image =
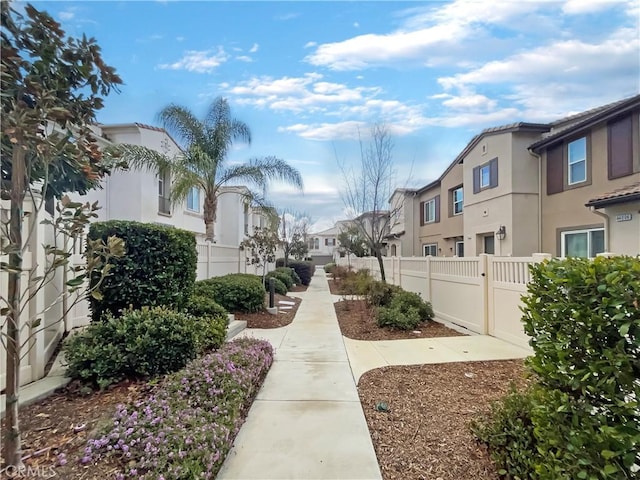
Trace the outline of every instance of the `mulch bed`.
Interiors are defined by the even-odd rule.
[[[283,327],[291,323],[295,315],[302,300],[296,297],[292,297],[275,294],[275,305],[279,305],[280,300],[296,303],[292,305],[292,309],[280,310],[277,315],[271,314],[265,310],[252,313],[235,313],[235,319],[240,320],[247,321],[247,328],[257,328],[266,329]],[[295,287],[290,291],[305,291],[307,287]],[[268,306],[268,294],[264,303]],[[294,290],[297,288],[304,288],[304,290]]]
[[[432,320],[418,326],[415,332],[389,328],[381,328],[377,326],[373,307],[368,306],[364,300],[342,300],[334,304],[342,335],[351,339],[360,340],[392,340],[460,336],[465,335]]]
[[[475,440],[469,428],[470,421],[482,413],[490,411],[490,404],[508,392],[510,383],[514,381],[520,386],[525,385],[523,360],[477,362],[385,367],[365,373],[360,380],[358,388],[361,401],[384,480],[469,480],[473,479],[492,480],[500,478],[485,448]],[[378,411],[375,406],[384,401],[388,406],[388,412]]]

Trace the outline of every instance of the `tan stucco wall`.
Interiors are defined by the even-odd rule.
[[[590,172],[591,183],[551,195],[547,195],[546,175],[547,161],[546,150],[542,155],[542,251],[560,256],[560,234],[562,230],[603,224],[603,219],[589,210],[585,205],[589,200],[600,195],[629,185],[640,180],[640,153],[638,147],[638,113],[634,117],[634,142],[635,174],[609,181],[608,177],[607,124],[603,123],[591,129],[590,146],[590,154],[588,158],[588,168]]]
[[[484,137],[468,154],[464,160],[464,185],[465,189],[464,224],[465,255],[472,256],[483,253],[481,237],[496,231],[504,224],[507,236],[502,240],[495,239],[495,254],[505,256],[526,256],[538,251],[538,164],[536,157],[530,154],[526,148],[539,136],[531,132],[506,132]],[[473,194],[473,169],[498,157],[498,186]]]
[[[636,202],[613,206],[605,208],[602,211],[609,216],[609,243],[608,252],[633,256],[640,255],[640,201]],[[616,221],[616,216],[621,214],[631,214],[631,221]]]

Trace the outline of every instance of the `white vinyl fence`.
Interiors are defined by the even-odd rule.
[[[387,257],[383,258],[386,281],[407,290],[420,294],[423,299],[431,302],[436,317],[464,327],[476,333],[491,335],[517,345],[527,347],[529,338],[524,332],[521,320],[521,297],[526,291],[526,286],[529,280],[529,265],[552,257],[547,254],[535,254],[531,257],[522,258],[508,257],[498,257],[483,254],[478,257],[449,258],[439,257]],[[374,257],[356,258],[338,258],[338,264],[356,269],[368,269],[374,277],[380,278],[380,271],[378,263]]]
[[[25,202],[23,238],[26,240],[29,231],[31,235],[23,259],[22,287],[24,294],[21,322],[21,341],[25,344],[22,349],[20,384],[24,385],[43,377],[45,367],[65,332],[69,332],[75,328],[88,325],[90,320],[89,302],[84,298],[85,292],[81,290],[74,294],[66,292],[63,268],[57,270],[51,281],[35,294],[29,291],[29,278],[41,277],[47,261],[42,245],[55,243],[52,226],[40,224],[43,218],[51,218],[44,210],[35,215],[33,206]],[[247,263],[245,252],[236,247],[219,245],[208,242],[197,243],[197,279],[201,280],[231,273],[249,273],[262,275],[262,269]],[[1,315],[3,340],[0,344],[0,390],[4,389],[6,382],[6,330],[5,317]],[[72,249],[71,266],[83,265],[84,238],[79,238],[72,244],[57,246]],[[8,288],[8,274],[0,271],[0,295],[7,300]],[[0,201],[0,217],[4,222],[9,217],[9,201]],[[42,320],[39,326],[32,327],[30,321],[38,318]],[[8,255],[0,253],[0,261],[8,263]],[[275,264],[268,264],[267,271],[274,270]],[[58,243],[73,241],[59,237]],[[0,305],[6,307],[4,299]],[[64,310],[68,310],[67,315],[63,314]]]

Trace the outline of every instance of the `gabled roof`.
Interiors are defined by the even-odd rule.
[[[309,234],[312,236],[334,236],[338,234],[338,226],[334,226],[330,228],[319,232]]]
[[[592,109],[560,120],[554,123],[560,125],[575,118],[577,120],[557,129],[552,130],[540,140],[530,145],[529,149],[537,153],[554,143],[563,139],[568,136],[601,122],[606,121],[618,115],[634,109],[640,107],[640,94],[635,96]]]
[[[633,201],[640,200],[640,182],[635,183],[598,196],[590,200],[584,205],[600,208],[610,205],[626,203]]]

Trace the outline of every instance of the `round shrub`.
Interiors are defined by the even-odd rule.
[[[289,267],[279,267],[274,270],[277,272],[282,272],[290,276],[294,284],[299,285],[303,284],[302,283],[300,278],[294,269]]]
[[[261,278],[255,275],[247,274],[231,274],[197,282],[195,289],[197,295],[205,295],[212,299],[230,312],[255,312],[261,310],[264,306],[264,302],[266,291]]]
[[[432,307],[430,303],[423,300],[417,293],[401,290],[394,293],[389,304],[391,308],[396,308],[402,311],[411,308],[415,309],[421,321],[432,319],[434,315]]]
[[[287,291],[292,288],[294,283],[292,277],[288,274],[283,272],[274,271],[267,273],[266,278],[274,278],[278,280],[284,284],[287,290]]]
[[[67,373],[71,378],[75,378],[102,388],[126,378],[152,377],[180,369],[196,356],[199,347],[198,342],[202,327],[195,318],[185,313],[176,312],[163,307],[144,308],[140,310],[129,310],[116,318],[109,314],[105,315],[102,322],[91,323],[83,332],[70,336],[64,345],[65,358],[68,363]]]
[[[275,277],[270,277],[273,278],[274,284],[274,292],[280,295],[286,295],[288,290],[286,286],[280,279]],[[268,287],[268,282],[267,284],[267,289]],[[267,282],[269,281],[268,279]]]
[[[228,311],[211,299],[205,296],[193,295],[189,300],[186,307],[186,312],[193,316],[198,323],[199,328],[197,341],[198,345],[198,350],[200,353],[219,348],[225,340],[228,326]]]
[[[336,266],[336,264],[332,262],[324,265],[324,271],[329,274],[331,274],[335,268]]]
[[[366,296],[366,300],[369,305],[374,306],[388,306],[391,302],[393,296],[403,291],[401,287],[378,281],[372,281],[367,285]]]

